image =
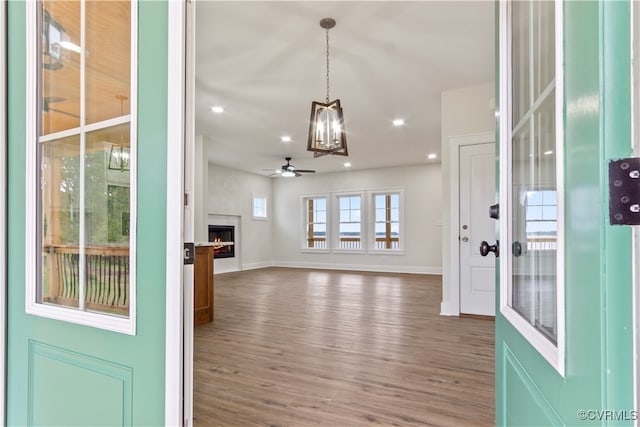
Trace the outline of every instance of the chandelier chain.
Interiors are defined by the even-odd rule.
[[[326,103],[329,103],[330,95],[329,97],[330,85],[329,77],[330,67],[329,46],[329,30],[327,27],[326,32]]]

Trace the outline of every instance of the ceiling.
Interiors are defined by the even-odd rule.
[[[196,6],[196,90],[195,102],[196,135],[203,135],[208,142],[209,162],[268,176],[283,164],[285,156],[293,157],[292,163],[299,169],[315,169],[319,173],[345,170],[344,162],[351,162],[353,170],[438,162],[440,155],[440,103],[442,91],[491,82],[494,77],[494,1],[433,1],[391,2],[309,1],[293,2],[197,1]],[[330,32],[330,98],[340,98],[344,113],[349,157],[337,156],[314,157],[306,149],[311,101],[324,101],[326,95],[325,30],[318,24],[323,17],[333,17],[338,23]],[[210,111],[213,105],[223,106],[226,112],[217,114]],[[405,126],[394,127],[391,120],[404,118]],[[426,159],[429,152],[438,154],[437,160]],[[281,142],[283,135],[291,136],[292,142]]]

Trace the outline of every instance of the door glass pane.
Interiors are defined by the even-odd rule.
[[[549,85],[555,77],[555,51],[554,28],[555,24],[554,13],[555,4],[551,1],[539,1],[533,3],[534,11],[534,26],[536,33],[536,37],[532,37],[534,48],[534,71],[535,75],[534,84],[534,97],[538,98]]]
[[[130,197],[129,140],[130,125],[126,124],[103,129],[87,134],[85,154],[85,257],[86,285],[85,298],[87,310],[127,315],[129,307],[129,249]]]
[[[42,254],[42,283],[37,296],[37,301],[41,303],[78,307],[78,299],[80,282],[79,249],[80,215],[80,140],[78,136],[66,138],[41,144],[41,224]]]
[[[131,189],[130,110],[131,84],[131,3],[124,1],[102,2],[56,1],[44,0],[41,12],[42,38],[39,89],[42,125],[39,131],[40,179],[41,185],[39,238],[42,250],[41,279],[36,289],[36,302],[76,308],[80,310],[128,316],[130,299],[130,248],[132,213]],[[65,130],[65,138],[41,137]],[[89,133],[86,124],[94,124]],[[105,123],[108,118],[117,120]]]
[[[89,124],[113,118],[130,114],[131,34],[130,36],[131,6],[130,2],[120,1],[87,1],[86,6],[86,56],[85,60],[86,86],[86,123]]]
[[[80,37],[80,2],[62,1],[49,1],[43,1],[42,20],[41,70],[42,88],[42,125],[41,134],[45,135],[65,130],[76,128],[80,125]]]
[[[556,290],[557,285],[556,260],[557,218],[555,214],[557,205],[555,139],[555,91],[552,91],[533,114],[533,118],[513,136],[512,157],[512,183],[513,187],[512,206],[512,234],[513,242],[511,246],[512,264],[512,281],[511,306],[531,324],[550,340],[555,343],[557,337]]]
[[[512,102],[512,122],[514,126],[518,124],[523,116],[528,110],[531,103],[530,70],[530,56],[531,48],[530,43],[531,15],[530,10],[531,6],[529,2],[521,1],[515,1],[511,3],[512,7],[512,18],[513,22],[512,33],[513,40],[512,45],[512,91],[513,95]]]

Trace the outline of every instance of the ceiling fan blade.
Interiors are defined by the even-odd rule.
[[[299,171],[295,171],[294,173],[296,177],[298,177],[303,176],[299,173],[297,172]]]
[[[295,172],[302,173],[314,173],[317,171],[313,170],[307,170],[295,169]]]

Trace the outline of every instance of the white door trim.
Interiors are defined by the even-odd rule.
[[[460,261],[459,246],[458,242],[460,225],[459,181],[460,164],[459,151],[461,146],[489,143],[495,142],[495,132],[480,133],[449,137],[448,141],[449,145],[450,171],[451,216],[450,237],[450,263],[449,300],[443,300],[441,306],[441,314],[456,316],[460,314],[460,276],[459,269]],[[448,292],[443,292],[444,296]]]
[[[0,388],[0,425],[6,425],[6,326],[6,312],[7,274],[6,270],[7,250],[7,220],[6,216],[7,200],[7,184],[6,180],[7,168],[7,133],[6,114],[2,113],[0,117],[0,195],[0,241],[0,352],[1,356],[0,363],[0,377],[2,381]],[[3,2],[0,6],[0,56],[4,65],[8,63],[6,47],[6,14],[7,2]],[[6,81],[6,67],[2,66],[0,70],[0,99],[2,103],[0,111],[7,112]]]
[[[166,259],[166,283],[165,364],[165,426],[183,426],[183,344],[182,340],[183,318],[183,241],[184,163],[185,97],[185,25],[186,9],[184,1],[168,1],[168,63],[167,152]]]
[[[195,220],[197,203],[195,198],[203,196],[196,193],[195,167],[196,161],[202,161],[196,158],[195,147],[195,15],[196,2],[186,2],[185,30],[185,111],[184,182],[185,192],[187,196],[187,204],[184,208],[183,237],[186,242],[195,242]],[[193,426],[193,369],[194,335],[194,266],[190,265],[183,268],[183,327],[182,331],[183,355],[183,426],[188,427]]]

